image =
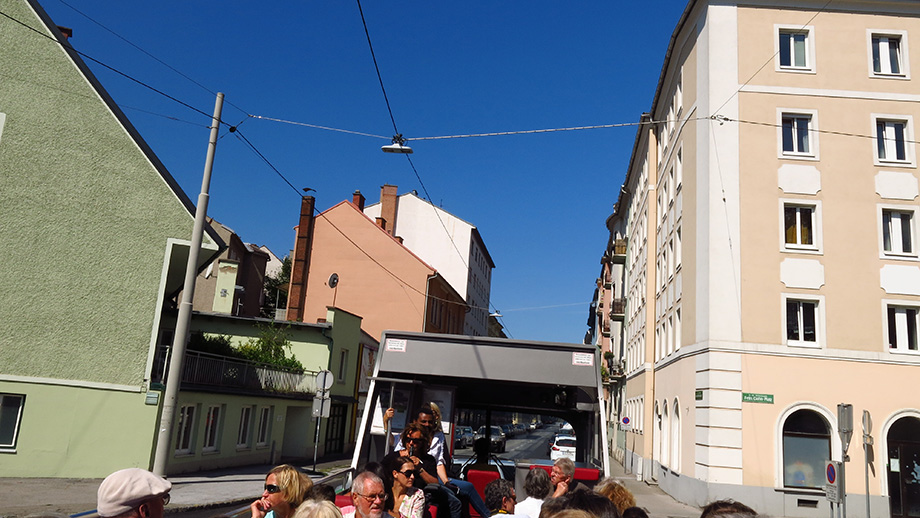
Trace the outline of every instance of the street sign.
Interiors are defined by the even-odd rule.
[[[825,471],[826,479],[824,488],[827,500],[832,503],[841,503],[841,501],[838,483],[838,474],[840,467],[840,463],[835,461],[826,461],[826,466]]]
[[[742,401],[745,402],[755,403],[774,404],[774,398],[773,394],[746,393],[742,393]]]
[[[323,398],[319,396],[315,396],[313,400],[312,411],[312,416],[315,417],[327,418],[330,416],[331,404],[331,399],[327,397]]]
[[[851,440],[853,429],[853,408],[852,404],[837,404],[838,414],[838,433],[841,439],[842,445],[842,450],[845,457]]]
[[[623,417],[621,421],[622,425],[621,424],[621,429],[626,431],[631,430],[632,427],[630,418],[628,417]]]
[[[334,378],[332,372],[328,370],[320,370],[316,375],[316,384],[317,392],[325,391],[330,389],[334,382]]]

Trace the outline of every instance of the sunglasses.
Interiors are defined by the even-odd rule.
[[[170,494],[168,493],[164,493],[166,494],[162,495],[163,503],[164,506],[168,504],[170,501]]]
[[[409,437],[408,442],[419,443],[423,443],[426,441],[422,438],[410,438]]]
[[[415,470],[409,469],[411,470],[399,471],[397,472],[399,473],[407,477],[407,478],[411,476],[415,476],[417,472]]]
[[[271,494],[277,493],[281,491],[281,488],[277,485],[269,484],[265,484],[264,489],[265,491]]]

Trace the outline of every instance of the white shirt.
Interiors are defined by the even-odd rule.
[[[531,518],[539,518],[540,511],[542,507],[544,500],[532,497],[528,497],[521,502],[516,504],[515,509],[515,515],[525,515]]]
[[[438,430],[432,438],[428,453],[437,460],[437,465],[445,465],[444,451],[445,436],[442,431]],[[402,444],[401,436],[398,436],[397,443],[394,448],[394,451],[398,451],[405,449]]]

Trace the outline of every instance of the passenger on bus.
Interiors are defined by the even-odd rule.
[[[701,514],[701,518],[729,517],[736,518],[753,518],[758,516],[756,511],[744,504],[730,499],[713,501],[705,507]]]
[[[373,473],[368,471],[364,471],[356,476],[352,484],[351,497],[354,504],[354,510],[344,515],[344,518],[382,518],[384,514],[384,506],[389,497],[388,493],[385,492],[383,482],[378,476]]]
[[[500,516],[503,518],[523,517],[515,514],[516,498],[513,483],[504,479],[500,478],[490,482],[486,485],[484,490],[485,496],[485,502],[490,510],[490,517]]]
[[[391,498],[394,510],[389,513],[395,518],[422,518],[426,507],[426,501],[423,490],[414,487],[415,471],[415,465],[412,458],[401,456],[394,460],[394,466],[390,473],[393,480]]]
[[[464,496],[469,502],[478,514],[483,517],[488,515],[489,510],[473,484],[465,480],[449,477],[447,468],[448,464],[448,449],[440,424],[442,420],[440,410],[437,404],[433,402],[429,405],[433,413],[433,420],[430,428],[436,429],[436,433],[440,434],[442,447],[441,457],[437,459],[437,474],[441,483],[449,487],[456,487],[458,495]]]
[[[338,507],[333,503],[327,500],[322,499],[318,500],[307,499],[296,510],[292,518],[344,518]]]
[[[560,510],[580,510],[588,513],[595,518],[620,518],[620,515],[615,505],[607,498],[590,490],[584,491],[575,490],[571,491],[560,497],[551,499],[545,502],[541,510],[541,518],[545,510],[548,514],[554,518],[558,518],[557,515]]]
[[[540,514],[540,510],[545,500],[553,491],[553,487],[549,475],[544,469],[534,468],[529,471],[525,479],[524,488],[527,498],[516,505],[515,512],[519,515],[525,515],[531,518],[538,518]]]
[[[415,487],[424,489],[426,495],[443,513],[445,509],[451,518],[461,518],[462,503],[454,492],[441,484],[436,475],[437,471],[435,458],[429,452],[429,440],[426,428],[417,423],[411,423],[403,430],[400,443],[408,447],[391,452],[380,461],[388,470],[395,469],[396,461],[399,457],[406,457],[411,458],[415,466],[416,473],[414,483]]]
[[[580,482],[574,480],[574,475],[575,469],[574,462],[568,458],[564,457],[556,460],[553,466],[551,476],[551,480],[555,487],[553,494],[553,498],[559,497],[572,491],[589,491],[590,489]]]
[[[483,437],[474,441],[473,448],[475,459],[473,463],[465,465],[463,472],[464,478],[470,470],[485,471],[493,471],[502,476],[500,468],[494,464],[490,464],[490,458],[491,456],[489,439]]]
[[[627,509],[636,505],[635,498],[631,491],[613,477],[605,477],[594,487],[594,491],[606,497],[612,501],[621,514]]]
[[[312,487],[312,480],[293,466],[286,464],[271,469],[265,479],[264,490],[261,497],[250,505],[252,518],[290,518],[298,506],[304,501],[306,494]]]

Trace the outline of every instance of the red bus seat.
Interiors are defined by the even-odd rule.
[[[470,469],[467,473],[467,480],[471,483],[482,498],[485,499],[484,492],[485,486],[490,482],[499,478],[499,473],[495,471],[475,470]]]

